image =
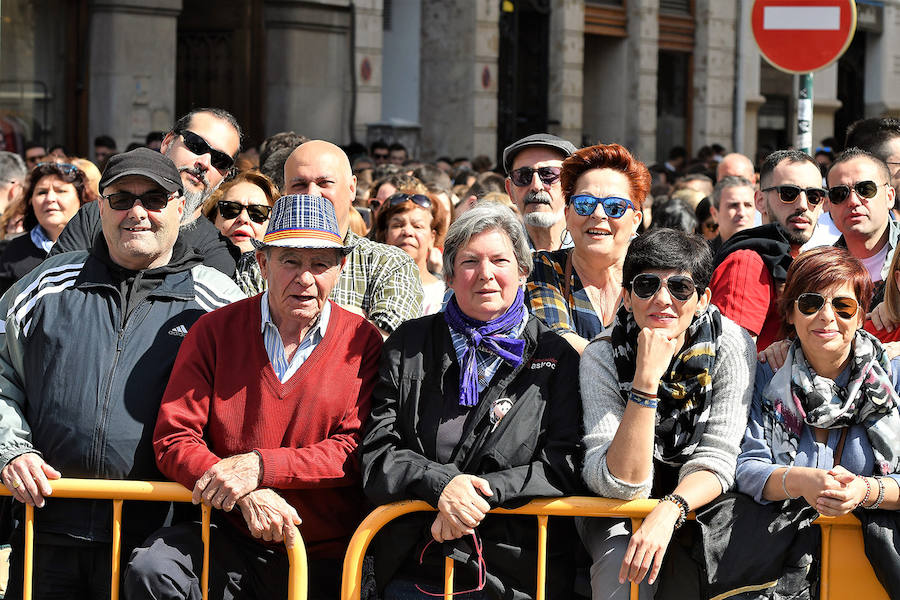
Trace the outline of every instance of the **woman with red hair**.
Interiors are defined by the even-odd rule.
[[[620,144],[590,146],[577,151],[563,162],[560,178],[566,204],[565,213],[567,230],[574,247],[551,251],[540,251],[535,254],[533,271],[525,289],[530,311],[563,337],[581,354],[590,339],[612,323],[622,297],[622,265],[630,241],[636,233],[642,219],[641,206],[650,188],[651,178],[645,165],[637,160]]]

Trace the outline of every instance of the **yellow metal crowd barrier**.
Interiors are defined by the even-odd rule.
[[[816,522],[822,529],[821,580],[820,594],[821,600],[852,598],[865,598],[869,600],[889,600],[888,595],[878,581],[865,555],[859,521],[850,514],[839,517],[819,517]],[[538,522],[538,563],[536,567],[537,600],[545,600],[547,528],[548,516],[570,516],[631,518],[634,530],[655,506],[658,500],[621,501],[592,497],[568,497],[535,500],[517,509],[493,509],[491,513],[502,514],[535,515]],[[378,531],[391,521],[407,513],[436,510],[423,501],[403,501],[376,508],[360,525],[352,538],[344,561],[342,581],[342,600],[359,600],[361,592],[362,561],[368,546]],[[452,599],[453,583],[453,560],[447,557],[445,565],[444,600]],[[631,585],[631,600],[638,600],[638,585]]]
[[[191,491],[177,483],[167,482],[78,479],[61,479],[50,481],[53,491],[52,498],[100,499],[113,501],[113,535],[111,569],[111,600],[118,600],[119,594],[121,538],[122,504],[125,500],[138,501],[191,502]],[[306,600],[308,580],[306,551],[301,537],[298,532],[295,545],[286,547],[290,566],[288,592],[288,600]],[[34,537],[34,508],[26,504],[25,519],[24,575],[23,600],[31,600],[32,592]],[[201,586],[203,600],[207,600],[208,594],[210,523],[211,508],[207,505],[202,505],[202,529],[201,534],[204,545],[204,553]],[[0,484],[0,495],[11,496],[10,490]]]

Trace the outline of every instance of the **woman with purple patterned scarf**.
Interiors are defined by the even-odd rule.
[[[566,341],[528,313],[521,290],[532,264],[523,227],[509,208],[489,201],[467,212],[448,229],[444,251],[444,278],[454,293],[443,312],[404,323],[387,339],[361,454],[365,495],[375,504],[411,499],[424,500],[437,508],[437,513],[414,513],[394,522],[374,540],[375,576],[384,600],[431,598],[442,593],[444,556],[457,560],[454,589],[463,590],[458,597],[528,599],[536,594],[533,566],[536,562],[536,524],[534,518],[487,515],[492,507],[517,506],[533,498],[571,495],[582,491],[578,473],[582,418],[578,379],[579,356]],[[571,598],[576,540],[570,520],[562,520],[552,528],[548,559],[547,598]]]

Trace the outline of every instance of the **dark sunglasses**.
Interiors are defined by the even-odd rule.
[[[706,230],[712,232],[714,232],[718,230],[718,223],[714,221],[707,221],[702,224],[702,227]]]
[[[594,213],[598,204],[602,205],[605,214],[610,218],[616,219],[622,217],[629,208],[636,211],[636,207],[631,200],[614,196],[601,198],[586,194],[581,194],[570,197],[570,201],[573,206],[576,213],[581,216],[589,216]]]
[[[33,172],[43,176],[56,174],[67,182],[71,182],[81,175],[80,169],[76,165],[65,163],[41,162],[36,165]]]
[[[386,153],[381,153],[375,152],[377,153],[373,153],[373,158],[378,159],[386,159],[389,157],[389,153],[385,152]]]
[[[261,224],[268,220],[271,212],[271,207],[267,205],[263,205],[251,204],[246,206],[237,202],[220,200],[216,205],[219,213],[224,219],[233,219],[238,217],[245,208],[250,220],[256,223]]]
[[[809,316],[816,314],[825,306],[826,299],[822,294],[811,292],[801,294],[795,301],[798,309],[802,314]],[[859,309],[859,304],[856,299],[849,297],[835,297],[830,300],[835,314],[844,319],[850,319],[854,317]]]
[[[118,192],[103,196],[104,199],[108,200],[111,208],[115,210],[127,210],[131,209],[136,201],[140,200],[141,204],[145,210],[152,211],[159,211],[165,208],[168,202],[175,195],[164,191],[157,190],[146,192],[140,195],[136,195],[129,192]]]
[[[185,129],[177,133],[182,137],[184,144],[193,154],[197,155],[210,154],[210,164],[219,171],[226,171],[231,169],[234,165],[234,161],[232,157],[222,151],[212,148],[204,138],[189,130]]]
[[[432,205],[431,200],[427,196],[420,194],[396,193],[387,198],[384,204],[389,207],[395,206],[409,201],[425,209],[431,210]]]
[[[689,276],[681,275],[672,275],[663,280],[660,276],[650,273],[643,273],[634,277],[631,283],[632,293],[639,298],[646,300],[652,298],[659,290],[663,284],[665,284],[671,296],[682,302],[689,300],[696,291],[696,286],[693,280]]]
[[[840,204],[850,197],[851,189],[855,191],[860,198],[871,199],[877,194],[880,185],[870,180],[856,182],[853,186],[841,185],[831,186],[828,191],[828,195],[829,199],[832,204]]]
[[[789,204],[797,200],[801,192],[805,193],[809,204],[815,206],[822,202],[827,197],[828,193],[825,189],[812,187],[808,188],[804,188],[794,185],[782,185],[778,186],[773,186],[760,190],[764,192],[776,190],[782,203]]]
[[[556,183],[559,179],[561,171],[561,167],[540,167],[536,169],[526,166],[515,170],[510,173],[510,178],[513,184],[519,187],[529,186],[533,180],[534,173],[537,172],[540,180],[544,185],[550,185]]]

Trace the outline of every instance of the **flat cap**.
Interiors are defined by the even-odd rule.
[[[513,162],[517,154],[523,150],[530,147],[545,147],[557,150],[566,158],[576,151],[576,147],[569,141],[547,133],[538,133],[523,138],[513,143],[504,149],[503,154],[503,166],[508,176],[512,168]]]

